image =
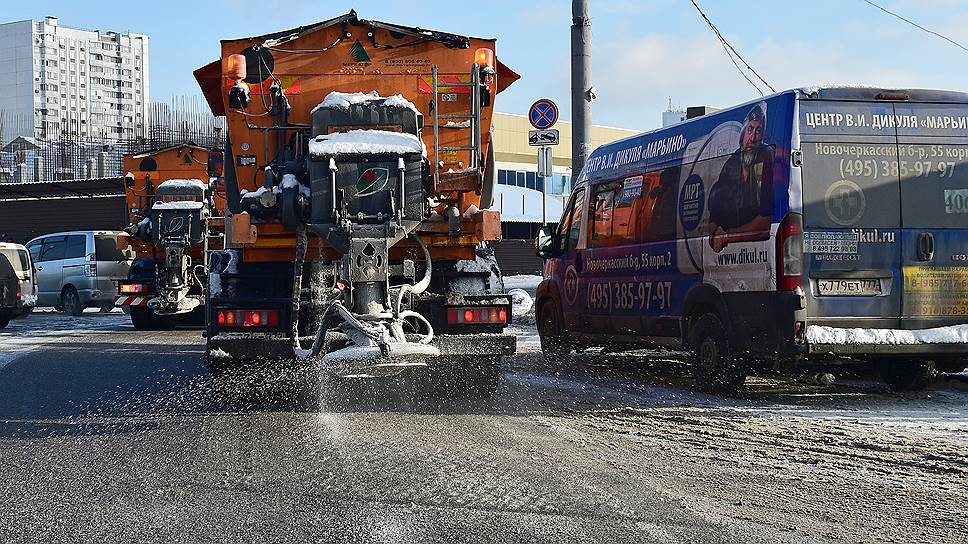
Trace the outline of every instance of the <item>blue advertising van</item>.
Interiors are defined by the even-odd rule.
[[[693,374],[701,390],[726,394],[736,391],[751,372],[853,361],[876,363],[892,389],[920,388],[937,371],[961,371],[968,361],[968,94],[928,90],[893,90],[858,87],[795,89],[602,146],[590,154],[557,227],[542,229],[536,241],[538,255],[545,259],[544,278],[537,291],[537,317],[543,352],[554,359],[584,348],[659,346],[691,350]]]

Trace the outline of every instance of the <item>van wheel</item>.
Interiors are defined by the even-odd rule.
[[[561,362],[562,359],[568,356],[571,350],[567,343],[564,327],[560,320],[556,305],[553,301],[548,301],[541,306],[540,317],[538,323],[538,330],[540,339],[541,349],[545,359],[549,361]]]
[[[703,392],[720,395],[732,395],[744,384],[747,374],[747,368],[742,360],[734,356],[730,347],[726,330],[717,314],[708,313],[703,315],[694,323],[690,332],[690,348],[692,352],[692,372],[698,388]]]
[[[154,319],[154,315],[152,311],[146,307],[130,306],[130,315],[132,323],[136,330],[151,330],[155,327]]]
[[[962,359],[942,359],[935,361],[935,367],[938,372],[951,373],[959,373],[964,371],[968,366],[968,360]]]
[[[61,298],[61,305],[63,308],[65,313],[71,316],[80,316],[83,312],[83,307],[81,304],[79,296],[75,288],[69,285],[62,293]]]
[[[919,362],[907,360],[887,361],[881,364],[881,376],[891,390],[896,391],[925,389],[938,375],[933,361]]]

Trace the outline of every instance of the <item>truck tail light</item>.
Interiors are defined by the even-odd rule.
[[[20,279],[18,277],[17,282],[17,300],[22,300],[22,283]]]
[[[803,240],[802,217],[798,214],[791,213],[784,218],[777,231],[776,242],[777,288],[780,291],[792,291],[803,287]]]
[[[216,315],[217,325],[231,327],[274,327],[279,325],[279,314],[278,310],[217,310]]]
[[[126,284],[120,284],[119,289],[120,293],[125,294],[132,294],[147,293],[149,289],[147,284],[139,283],[130,283]]]
[[[448,308],[448,325],[504,324],[508,323],[509,312],[507,306],[476,306],[474,307],[456,307]]]

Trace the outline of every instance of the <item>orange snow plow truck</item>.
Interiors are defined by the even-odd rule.
[[[362,19],[354,12],[327,21],[267,35],[221,42],[221,58],[194,73],[214,113],[227,117],[224,181],[226,198],[225,249],[209,254],[207,298],[207,361],[212,371],[252,358],[315,360],[331,377],[390,377],[413,367],[446,366],[472,393],[489,397],[497,386],[501,356],[515,352],[515,337],[504,332],[512,314],[499,268],[486,243],[500,238],[500,216],[490,208],[496,177],[490,127],[496,95],[520,77],[497,60],[494,41]]]
[[[119,281],[115,304],[125,309],[136,329],[144,330],[170,329],[183,322],[201,323],[203,311],[207,249],[222,248],[219,223],[224,209],[224,194],[219,190],[223,166],[222,151],[184,144],[148,152],[124,156],[125,190],[129,224],[125,229],[131,236],[125,239],[136,251],[127,279]],[[200,220],[196,226],[200,232],[208,230],[204,239],[186,236],[184,230],[177,233],[170,229],[170,222],[163,226],[159,221],[171,214],[170,207],[197,207]]]

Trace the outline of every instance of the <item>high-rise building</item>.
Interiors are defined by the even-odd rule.
[[[2,127],[2,138],[7,141],[17,136],[29,136],[48,140],[67,139],[83,139],[126,140],[144,134],[149,98],[149,37],[139,34],[89,30],[60,26],[56,17],[47,17],[42,21],[18,21],[0,25],[0,119],[8,126]]]

